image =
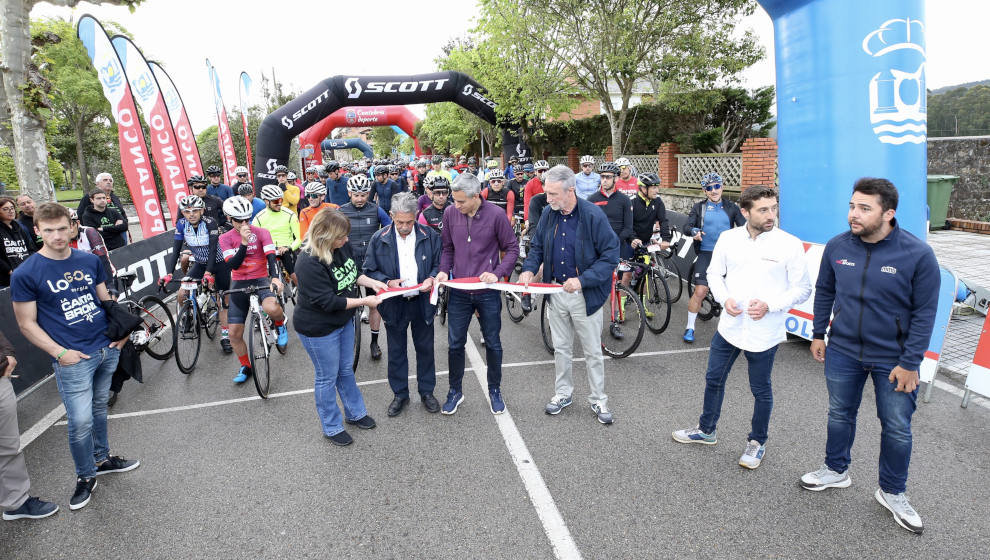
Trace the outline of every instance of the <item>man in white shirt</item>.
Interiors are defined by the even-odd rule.
[[[384,299],[378,308],[385,323],[388,345],[388,378],[394,397],[387,411],[389,417],[397,416],[409,402],[407,339],[407,332],[411,330],[416,359],[418,391],[426,411],[434,414],[440,410],[440,405],[434,395],[435,379],[434,328],[435,307],[429,301],[434,279],[438,272],[441,250],[440,236],[430,227],[416,222],[417,204],[416,196],[409,192],[401,192],[392,196],[391,203],[392,224],[377,231],[370,240],[364,264],[364,274],[387,284],[389,288],[411,287],[422,284],[418,290],[409,294]]]
[[[753,470],[758,467],[765,453],[769,421],[773,404],[771,381],[771,371],[778,344],[786,339],[785,319],[790,308],[808,299],[811,291],[803,245],[799,239],[775,227],[778,210],[778,194],[773,188],[755,185],[742,193],[738,202],[747,224],[722,233],[714,248],[707,274],[711,294],[725,308],[710,346],[703,410],[697,428],[673,431],[672,436],[677,442],[713,445],[717,442],[716,426],[720,413],[727,376],[739,354],[744,352],[749,366],[749,383],[755,399],[751,430],[745,450],[739,461],[739,465]]]

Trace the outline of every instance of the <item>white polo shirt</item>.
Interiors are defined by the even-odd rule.
[[[723,232],[716,243],[707,272],[708,285],[714,298],[724,306],[727,299],[734,299],[743,312],[734,318],[724,309],[719,320],[718,331],[726,341],[740,349],[753,352],[762,352],[787,339],[785,322],[789,309],[810,297],[812,287],[808,275],[803,243],[796,237],[777,228],[752,238],[746,226],[742,226]],[[746,311],[753,298],[768,303],[769,311],[760,321],[751,319]]]

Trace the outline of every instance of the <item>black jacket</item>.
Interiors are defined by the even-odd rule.
[[[119,198],[115,193],[111,192],[108,207],[116,209],[123,216],[126,222],[127,216],[122,203]],[[89,197],[84,194],[77,209],[77,214],[81,219],[87,209],[92,208],[92,203]]]
[[[684,232],[686,236],[690,237],[689,230],[696,227],[702,230],[704,225],[704,217],[708,200],[706,198],[694,204],[691,210],[684,227]],[[730,227],[743,226],[746,221],[742,215],[739,206],[735,203],[723,197],[720,201],[723,205],[723,209],[730,221]]]
[[[27,234],[19,222],[13,220],[9,226],[0,221],[0,286],[10,286],[10,276],[13,270],[37,250],[32,237]]]
[[[112,341],[116,341],[126,337],[132,332],[139,329],[144,321],[141,318],[132,314],[125,308],[119,304],[114,300],[103,300],[101,304],[107,316],[107,328],[104,334]]]
[[[653,234],[654,224],[659,223],[660,227],[659,232],[663,241],[669,242],[672,237],[664,203],[659,197],[648,201],[638,194],[633,199],[633,227],[636,238],[647,244]]]
[[[619,238],[620,243],[630,243],[634,237],[633,223],[632,204],[628,196],[616,190],[612,195],[607,197],[600,190],[589,196],[587,200],[602,209],[605,213],[613,230]]]
[[[354,316],[356,308],[347,309],[347,298],[359,298],[357,279],[360,275],[360,265],[354,260],[350,243],[346,244],[333,252],[333,262],[328,265],[306,251],[300,251],[295,269],[299,284],[297,304],[292,313],[293,325],[296,332],[311,337],[324,337],[348,323]]]
[[[400,268],[393,224],[376,232],[371,239],[364,263],[364,274],[369,277],[386,283],[390,280],[400,278]],[[431,277],[435,277],[439,270],[440,257],[442,248],[441,237],[432,227],[416,223],[414,227],[415,243],[415,255],[417,266],[417,282],[420,283]],[[378,307],[382,317],[387,322],[397,321],[402,296],[384,300]],[[430,304],[429,292],[417,295],[426,324],[432,324],[436,307]]]
[[[95,228],[100,232],[104,240],[108,250],[113,250],[126,245],[126,239],[125,234],[128,230],[128,225],[126,217],[116,210],[108,206],[103,212],[96,211],[96,208],[91,206],[86,211],[80,218],[81,225]],[[119,221],[123,222],[118,225],[115,223]]]

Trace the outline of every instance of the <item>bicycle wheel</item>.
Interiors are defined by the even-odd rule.
[[[671,312],[669,288],[662,274],[654,274],[652,271],[641,280],[639,288],[640,298],[643,304],[646,327],[655,334],[661,334],[668,326]]]
[[[357,371],[357,367],[359,362],[361,345],[361,324],[360,313],[356,313],[353,320],[355,332],[354,335],[354,357],[352,367],[352,371]]]
[[[201,311],[201,323],[203,324],[206,335],[211,341],[215,338],[218,326],[220,321],[219,316],[220,309],[215,294],[211,293]]]
[[[663,274],[666,278],[670,295],[670,304],[676,303],[681,297],[683,290],[683,285],[678,266],[672,257],[659,259],[659,272]]]
[[[270,351],[270,345],[265,335],[265,330],[259,321],[267,320],[256,314],[252,314],[253,322],[259,327],[248,329],[248,339],[247,343],[254,382],[260,398],[267,399],[270,385],[269,355]]]
[[[613,293],[605,303],[603,307],[602,347],[605,354],[613,358],[624,358],[633,353],[641,342],[645,329],[645,314],[642,303],[638,295],[629,288],[621,284],[617,284]]]
[[[149,336],[149,340],[144,349],[151,358],[163,361],[171,357],[174,350],[174,321],[170,310],[162,300],[149,294],[139,301],[137,311]]]
[[[201,348],[200,326],[192,298],[190,297],[183,302],[178,312],[178,327],[175,331],[175,355],[176,363],[180,371],[185,374],[190,374],[195,367]]]
[[[542,299],[541,318],[541,332],[544,345],[548,352],[552,355],[554,354],[554,349],[552,335],[550,328],[550,321],[549,317],[550,307],[550,295],[544,295]]]
[[[704,321],[708,321],[717,314],[717,312],[720,308],[709,291],[703,299],[702,299],[698,314],[698,318]],[[696,287],[693,281],[693,273],[687,280],[688,293],[693,296],[695,288]]]

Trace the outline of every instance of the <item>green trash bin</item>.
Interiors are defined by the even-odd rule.
[[[952,175],[927,175],[927,201],[929,212],[929,217],[930,229],[945,229],[949,203],[954,182],[960,177]]]

